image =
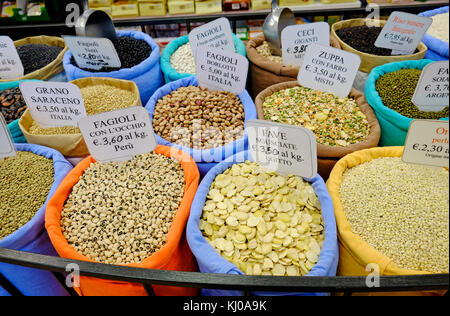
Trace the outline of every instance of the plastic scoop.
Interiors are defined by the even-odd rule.
[[[111,19],[108,14],[103,11],[89,9],[84,11],[82,15],[77,20],[75,28],[77,36],[94,37],[107,38],[113,41],[117,39],[116,31],[113,23]]]
[[[280,8],[278,5],[278,0],[272,0],[272,12],[266,19],[263,26],[263,32],[266,40],[269,44],[271,51],[273,55],[281,56],[281,33],[283,29],[287,26],[296,24],[294,13],[288,8]]]

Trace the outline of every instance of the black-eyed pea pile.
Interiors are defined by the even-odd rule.
[[[68,242],[79,253],[95,261],[110,264],[121,264],[140,263],[163,247],[175,215],[179,207],[184,194],[184,172],[179,162],[173,159],[159,154],[150,153],[134,157],[131,161],[118,163],[92,164],[84,173],[71,192],[62,211],[61,226],[64,235]]]
[[[325,238],[324,226],[319,200],[311,185],[301,178],[293,176],[286,177],[267,172],[256,163],[248,162],[234,165],[222,174],[218,175],[211,186],[203,211],[199,227],[207,241],[227,260],[233,263],[243,272],[248,275],[301,276],[306,275],[318,261],[320,252]]]

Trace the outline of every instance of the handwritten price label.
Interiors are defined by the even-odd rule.
[[[22,77],[24,74],[24,68],[21,61],[14,43],[10,37],[6,36],[0,36],[0,79],[16,79]]]
[[[0,159],[7,157],[15,157],[16,155],[15,147],[12,138],[10,134],[5,120],[2,114],[0,112]]]

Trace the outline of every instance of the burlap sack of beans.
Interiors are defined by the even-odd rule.
[[[326,180],[337,161],[348,154],[352,153],[359,150],[377,147],[380,139],[381,131],[379,123],[374,112],[366,100],[363,94],[353,88],[348,96],[354,99],[362,112],[366,115],[370,128],[370,132],[367,138],[362,142],[350,145],[345,147],[324,145],[318,143],[317,147],[318,163],[318,173]],[[259,119],[265,120],[264,115],[263,104],[265,99],[272,94],[281,90],[299,86],[298,81],[291,81],[289,82],[281,83],[271,86],[260,93],[256,98],[255,103]]]
[[[36,79],[45,81],[60,73],[64,71],[63,64],[63,58],[68,49],[63,39],[59,37],[45,36],[36,36],[34,37],[29,37],[14,41],[14,46],[19,47],[28,44],[44,44],[46,45],[62,47],[63,49],[58,55],[56,59],[44,67],[21,77],[13,80],[0,80],[0,82],[14,81],[23,80]]]
[[[247,57],[250,63],[250,74],[252,87],[251,92],[252,97],[255,98],[263,90],[275,84],[296,80],[299,72],[299,67],[296,67],[288,65],[284,65],[271,61],[257,52],[256,48],[261,45],[262,45],[265,40],[264,34],[257,37],[249,41],[246,46]],[[330,35],[330,46],[340,49],[340,45],[336,38]]]

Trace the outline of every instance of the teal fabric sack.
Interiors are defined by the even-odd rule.
[[[27,142],[18,124],[19,120],[18,119],[8,124],[8,128],[11,134],[14,143],[27,143]],[[23,81],[27,81],[25,80],[21,80],[19,81],[15,81],[0,83],[0,92],[3,91],[7,89],[19,87],[19,84]],[[32,80],[35,81],[39,81],[37,80]]]
[[[188,43],[189,39],[188,35],[185,35],[174,40],[169,43],[162,52],[160,64],[161,64],[161,69],[163,73],[166,84],[183,78],[192,76],[192,74],[182,73],[177,72],[171,65],[170,60],[173,53],[181,46]],[[246,56],[246,49],[244,44],[234,33],[233,35],[234,43],[237,53]]]
[[[408,118],[389,108],[384,105],[375,87],[376,81],[382,76],[388,73],[404,69],[418,69],[422,70],[426,66],[434,61],[425,59],[423,60],[417,60],[389,63],[372,69],[367,80],[365,88],[365,96],[369,104],[373,108],[379,122],[381,129],[380,147],[391,146],[404,146],[409,127],[413,119]],[[448,120],[448,116],[447,118],[441,120]]]

